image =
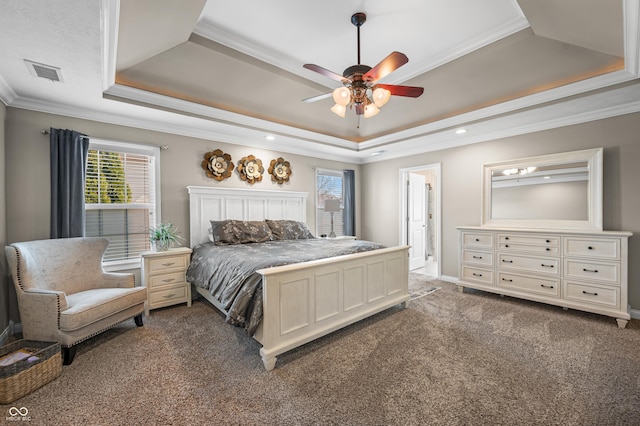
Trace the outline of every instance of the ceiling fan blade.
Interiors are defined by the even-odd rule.
[[[323,99],[328,98],[332,96],[332,92],[331,92],[323,94],[319,95],[318,95],[304,99],[303,98],[303,102],[305,102],[309,103],[318,101]]]
[[[385,89],[390,91],[392,95],[399,96],[411,97],[416,98],[422,95],[425,89],[421,87],[410,86],[392,85],[382,84],[378,84],[372,87],[375,91],[375,88],[380,88]]]
[[[408,57],[402,53],[394,51],[374,67],[365,74],[363,76],[363,80],[370,83],[374,82],[384,77],[408,62]]]
[[[304,64],[303,67],[312,71],[314,71],[329,78],[333,79],[342,83],[348,82],[350,84],[351,80],[341,75],[335,73],[331,71],[317,65],[313,64]]]

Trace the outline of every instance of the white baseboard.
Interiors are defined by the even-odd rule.
[[[636,309],[630,309],[630,314],[631,318],[638,319],[640,319],[640,310]]]
[[[19,334],[17,333],[22,333],[22,327],[21,323],[15,323],[11,322],[12,326],[12,335]]]
[[[458,283],[458,277],[457,277],[442,275],[440,278],[440,280],[456,284]]]

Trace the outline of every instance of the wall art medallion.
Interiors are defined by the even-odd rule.
[[[271,180],[279,184],[282,184],[289,181],[289,177],[291,176],[292,172],[291,168],[290,163],[280,156],[279,158],[271,160],[270,165],[268,169],[269,174],[271,174]]]
[[[222,181],[231,176],[234,166],[230,155],[225,153],[219,149],[214,150],[216,151],[209,152],[204,155],[204,160],[202,163],[202,167],[206,172],[207,176],[218,181]]]
[[[250,156],[244,157],[238,161],[238,165],[237,170],[242,180],[250,184],[253,184],[262,180],[262,175],[264,172],[264,168],[262,165],[262,161],[258,159],[253,155],[248,155]]]

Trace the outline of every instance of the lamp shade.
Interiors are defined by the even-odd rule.
[[[342,118],[345,118],[346,110],[346,106],[335,104],[330,110],[334,113]]]
[[[389,90],[381,88],[376,88],[373,92],[372,96],[374,104],[379,108],[386,104],[390,98],[391,94]]]
[[[378,114],[380,110],[379,109],[375,104],[371,103],[370,103],[365,106],[364,113],[364,118],[369,118],[374,116]]]
[[[346,87],[341,87],[334,90],[332,95],[334,100],[336,104],[344,106],[348,105],[351,101],[351,91]]]
[[[327,212],[339,212],[340,210],[340,200],[338,199],[326,199],[324,203],[324,211]]]

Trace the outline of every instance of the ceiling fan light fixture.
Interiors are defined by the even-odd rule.
[[[391,96],[391,92],[389,90],[381,88],[376,88],[373,92],[372,96],[374,104],[379,108],[383,106],[387,103]]]
[[[373,103],[369,103],[365,106],[364,113],[364,118],[368,118],[372,117],[376,115],[380,112],[379,108]]]
[[[335,104],[330,110],[337,115],[342,118],[345,118],[346,111],[346,107],[345,105]]]
[[[335,102],[339,105],[344,106],[348,105],[351,101],[351,91],[346,87],[339,87],[333,91],[333,95],[332,95]]]

